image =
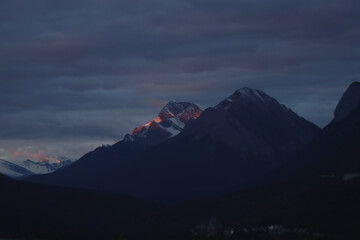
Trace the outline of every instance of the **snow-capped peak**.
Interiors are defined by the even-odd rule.
[[[252,100],[257,101],[259,100],[264,101],[272,100],[272,98],[262,91],[254,89],[248,88],[249,87],[245,87],[237,90],[231,97],[245,97]]]
[[[174,118],[178,118],[181,122],[186,123],[191,119],[195,119],[195,118],[199,117],[202,112],[202,110],[199,105],[195,104],[196,103],[184,102],[180,102],[170,101],[170,102],[166,104],[162,110],[160,112],[157,118],[153,119],[158,123],[167,119]]]
[[[242,88],[241,88],[236,91],[229,97],[218,104],[215,108],[218,109],[223,109],[227,110],[228,108],[241,102],[247,102],[260,103],[260,104],[271,101],[271,102],[276,101],[272,97],[268,96],[265,92],[258,90],[246,87]]]
[[[200,106],[194,103],[186,102],[180,102],[170,101],[163,107],[158,116],[146,124],[145,124],[134,129],[133,135],[144,135],[149,130],[156,129],[160,129],[168,132],[171,137],[176,135],[183,129],[185,125],[189,120],[198,118],[203,111]]]

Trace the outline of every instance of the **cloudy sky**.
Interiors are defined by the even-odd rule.
[[[112,143],[122,138],[125,133],[131,132],[134,127],[152,119],[167,100],[194,101],[206,106],[212,106],[229,95],[238,88],[246,86],[263,90],[304,117],[322,127],[330,121],[337,102],[343,92],[351,82],[360,80],[360,2],[356,0],[146,0],[36,0],[0,1],[0,158],[11,159],[55,157],[60,155],[76,158],[99,145]]]

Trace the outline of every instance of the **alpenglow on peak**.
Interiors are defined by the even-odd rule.
[[[199,117],[203,111],[201,107],[195,103],[187,102],[182,102],[170,101],[163,107],[158,116],[149,122],[145,124],[134,129],[132,135],[145,135],[149,130],[160,129],[169,132],[170,135],[173,136],[177,135],[184,127],[187,122],[192,119],[195,119]]]

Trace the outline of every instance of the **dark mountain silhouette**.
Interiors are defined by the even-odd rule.
[[[54,173],[38,176],[34,176],[28,179],[28,181],[63,186],[89,188],[93,188],[99,179],[113,170],[123,166],[145,151],[157,145],[178,134],[184,127],[189,120],[199,117],[203,110],[197,105],[193,103],[183,102],[177,102],[171,101],[161,110],[158,116],[148,123],[139,127],[135,128],[132,134],[127,134],[124,139],[111,146],[103,146],[98,148],[93,151],[86,154],[70,166],[63,170],[58,171]]]
[[[310,143],[320,130],[318,127],[302,118],[263,92],[258,90],[244,88],[239,90],[213,108],[207,108],[198,119],[189,122],[182,132],[175,137],[142,154],[137,160],[127,165],[108,173],[106,177],[98,183],[97,189],[120,192],[136,196],[168,202],[177,202],[189,198],[212,194],[218,194],[231,190],[241,183],[258,177],[274,169],[287,159],[292,157]]]
[[[227,195],[196,199],[182,203],[168,211],[159,218],[160,225],[155,232],[156,239],[206,239],[206,236],[194,236],[193,232],[200,224],[216,217],[222,226],[213,239],[237,239],[241,237],[241,239],[358,239],[360,235],[359,224],[360,207],[358,203],[360,199],[360,161],[358,156],[360,139],[360,103],[354,105],[352,101],[348,101],[349,91],[356,96],[360,96],[360,91],[353,88],[359,83],[353,83],[344,94],[338,105],[350,110],[340,119],[332,121],[310,145],[294,158],[286,162],[271,173],[257,179],[242,186],[242,189]],[[282,235],[273,235],[268,229],[268,226],[283,226]],[[235,228],[238,232],[231,238],[223,234],[226,228]],[[259,232],[244,232],[244,229],[253,229]],[[343,105],[345,99],[353,108]],[[305,233],[297,230],[307,229]],[[336,119],[338,111],[335,111]]]
[[[360,105],[360,82],[353,82],[348,88],[345,93],[344,93],[335,110],[335,116],[333,121],[335,122],[339,121],[343,119],[347,116],[355,109]]]
[[[360,174],[360,162],[358,156],[358,148],[360,140],[360,103],[359,99],[360,93],[359,82],[353,82],[343,95],[338,104],[335,111],[334,118],[322,131],[312,144],[310,145],[295,158],[275,170],[272,174],[265,177],[268,183],[272,182],[278,184],[288,183],[290,188],[295,182],[304,187],[325,181],[347,179],[355,177]],[[261,178],[257,181],[261,184],[265,180]]]

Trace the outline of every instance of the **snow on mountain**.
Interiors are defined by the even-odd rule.
[[[132,134],[133,136],[142,137],[140,136],[146,137],[150,131],[156,130],[161,131],[168,135],[169,138],[179,134],[189,120],[198,118],[203,111],[200,106],[194,103],[184,102],[179,102],[171,101],[166,104],[160,112],[158,116],[146,124],[138,127],[134,129]],[[127,135],[126,140],[131,139]]]
[[[11,162],[6,160],[0,159],[0,173],[1,173],[9,177],[17,179],[29,176],[34,174],[34,173],[27,169],[23,167]]]
[[[64,157],[62,157],[56,161],[58,162],[53,163],[47,162],[49,161],[44,161],[36,162],[28,159],[28,160],[18,162],[14,162],[0,159],[0,173],[8,176],[12,178],[19,179],[23,178],[28,177],[35,174],[45,174],[53,172],[68,166],[73,163],[73,160],[68,159]]]
[[[35,162],[29,159],[18,164],[25,168],[29,170],[35,174],[45,174],[53,172],[60,169],[68,166],[74,162],[74,161],[63,157],[62,158],[57,160],[57,162],[53,163],[46,161]]]
[[[250,102],[254,103],[263,104],[267,102],[277,102],[276,100],[268,95],[262,91],[245,87],[241,88],[236,91],[229,97],[218,104],[215,108],[216,109],[221,109],[228,110],[228,109],[238,105],[239,104],[245,104],[246,102]]]

